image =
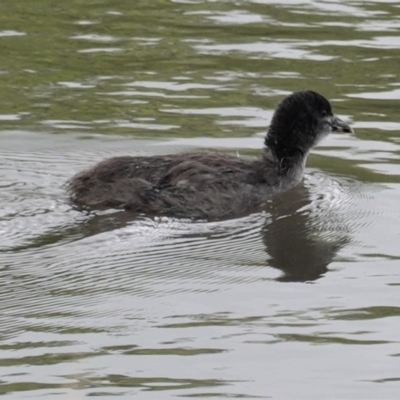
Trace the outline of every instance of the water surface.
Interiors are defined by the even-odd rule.
[[[92,396],[150,399],[191,398],[354,399],[397,399],[400,389],[399,302],[400,134],[400,82],[398,76],[400,37],[400,8],[396,1],[202,1],[76,1],[61,3],[22,0],[0,4],[0,282],[0,392],[9,399],[36,398],[76,399]],[[115,210],[87,214],[74,210],[68,202],[63,184],[75,173],[109,156],[162,154],[195,150],[218,150],[246,156],[259,156],[265,132],[277,103],[290,92],[306,88],[318,90],[331,100],[335,112],[353,125],[356,134],[332,134],[310,156],[304,182],[293,190],[270,200],[263,212],[228,221],[194,223],[183,219],[135,217]]]

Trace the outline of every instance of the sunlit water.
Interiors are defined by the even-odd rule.
[[[10,399],[35,398],[79,399],[88,396],[150,399],[193,398],[352,399],[399,399],[400,387],[400,228],[400,145],[399,82],[400,8],[396,1],[144,1],[30,2],[25,0],[0,4],[0,232],[0,392]],[[135,217],[119,210],[84,214],[70,207],[63,184],[76,172],[113,154],[150,155],[209,149],[257,157],[275,105],[287,94],[304,87],[319,91],[331,100],[335,112],[353,125],[356,134],[331,135],[311,154],[303,184],[269,201],[263,212],[227,221],[195,223],[180,219]]]

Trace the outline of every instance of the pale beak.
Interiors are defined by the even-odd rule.
[[[353,129],[346,123],[337,117],[335,116],[333,116],[330,123],[332,127],[332,131],[335,132],[341,132],[350,133],[354,133]]]

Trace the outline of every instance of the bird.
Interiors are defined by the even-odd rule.
[[[261,156],[254,159],[215,152],[196,152],[166,155],[144,156],[121,156],[109,158],[86,170],[78,173],[67,182],[67,188],[72,204],[80,209],[92,210],[114,208],[151,216],[165,216],[198,220],[219,220],[243,216],[259,209],[274,195],[291,189],[302,181],[307,158],[311,149],[331,132],[353,132],[349,125],[333,114],[330,103],[323,95],[311,90],[299,90],[285,97],[277,106],[266,134]]]

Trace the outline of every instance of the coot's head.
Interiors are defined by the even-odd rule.
[[[352,132],[350,126],[333,114],[329,101],[321,95],[313,91],[298,91],[285,98],[278,106],[272,119],[265,141],[266,146],[271,149],[278,158],[282,159],[299,155],[307,155],[310,149],[320,141],[325,136],[332,132]]]

